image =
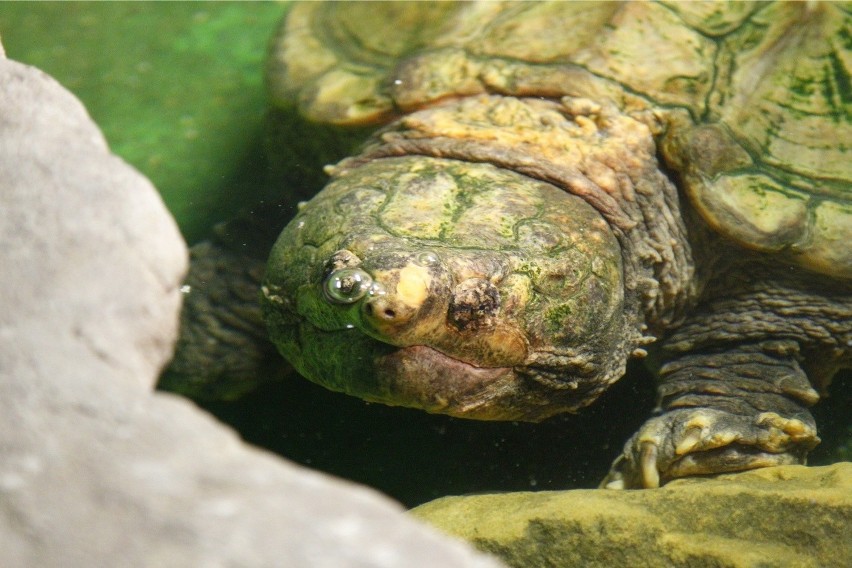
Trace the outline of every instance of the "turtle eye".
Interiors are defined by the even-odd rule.
[[[363,270],[356,268],[344,268],[331,272],[325,280],[323,286],[324,295],[330,302],[338,304],[350,304],[359,300],[369,292],[373,283],[371,276]]]

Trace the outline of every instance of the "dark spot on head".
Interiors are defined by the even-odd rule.
[[[478,329],[492,325],[494,316],[497,312],[500,304],[499,293],[496,287],[489,281],[477,278],[471,278],[461,283],[455,288],[448,312],[448,322],[461,331],[466,331]]]

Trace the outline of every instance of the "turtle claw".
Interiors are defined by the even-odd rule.
[[[751,416],[743,416],[719,410],[702,408],[675,409],[647,421],[625,446],[623,453],[614,462],[600,487],[612,489],[655,488],[675,478],[739,471],[775,465],[802,463],[807,452],[819,442],[812,418],[784,418],[776,413],[766,412]]]
[[[659,487],[660,476],[657,468],[658,448],[656,444],[651,442],[642,442],[640,453],[641,476],[643,488],[654,488]]]

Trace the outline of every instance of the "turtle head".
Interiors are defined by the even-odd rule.
[[[477,419],[537,420],[586,405],[623,373],[624,313],[620,248],[605,221],[587,203],[549,184],[489,165],[421,157],[384,158],[344,173],[301,209],[273,247],[263,290],[264,310],[272,341],[303,376],[328,388],[374,401]]]

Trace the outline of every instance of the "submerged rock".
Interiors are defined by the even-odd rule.
[[[852,463],[844,462],[822,467],[782,466],[706,479],[676,480],[659,489],[636,491],[582,490],[531,493],[527,492],[449,497],[436,500],[414,509],[411,514],[504,559],[509,565],[518,567],[621,566],[804,566],[852,566]]]
[[[104,566],[193,566],[384,567],[399,566],[496,567],[498,563],[406,516],[401,506],[376,493],[299,467],[242,443],[236,435],[185,400],[153,391],[153,384],[173,351],[187,252],[176,226],[150,182],[114,155],[79,101],[43,72],[3,58],[0,48],[0,338],[0,560],[3,567]]]

